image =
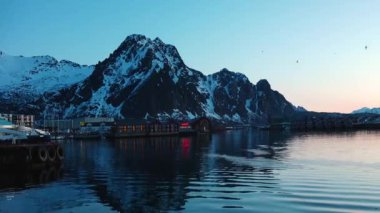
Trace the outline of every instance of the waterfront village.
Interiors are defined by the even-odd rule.
[[[26,168],[39,166],[41,168],[45,168],[50,165],[60,165],[64,158],[64,152],[61,144],[58,140],[74,139],[78,139],[82,140],[107,138],[111,139],[120,138],[143,137],[170,136],[207,136],[210,140],[212,131],[248,128],[255,128],[261,130],[279,130],[284,131],[293,130],[297,131],[330,130],[347,130],[380,128],[380,116],[369,115],[324,117],[310,116],[305,116],[291,122],[271,122],[270,125],[249,125],[227,124],[221,125],[206,117],[202,117],[190,120],[178,121],[174,120],[160,121],[156,120],[130,119],[117,120],[113,118],[105,117],[87,117],[71,119],[50,119],[36,120],[34,115],[0,113],[0,160],[0,168]]]
[[[34,115],[14,114],[0,113],[0,169],[47,168],[53,166],[59,165],[63,162],[64,156],[63,145],[57,141],[68,139],[79,139],[83,140],[87,139],[116,138],[144,137],[165,136],[175,136],[184,135],[189,136],[204,135],[211,138],[211,121],[207,118],[203,117],[191,120],[179,122],[177,121],[168,121],[164,122],[133,119],[123,120],[115,120],[114,118],[100,117],[88,117],[62,120],[60,119],[54,120],[52,119],[36,120]]]
[[[148,121],[141,119],[133,119],[115,120],[114,118],[104,117],[87,117],[71,119],[45,119],[37,122],[34,115],[14,114],[0,113],[0,119],[18,126],[23,126],[42,130],[50,133],[50,138],[53,140],[59,140],[68,138],[83,139],[94,139],[104,137],[112,138],[135,137],[182,135],[207,134],[211,132],[211,121],[204,117],[196,119],[180,122],[172,120],[164,122],[154,121]]]
[[[14,125],[35,129],[39,129],[49,133],[51,140],[60,140],[69,138],[84,139],[94,139],[104,137],[113,138],[136,137],[163,136],[185,135],[208,134],[214,131],[237,129],[252,127],[262,130],[292,130],[296,131],[325,130],[371,129],[376,129],[380,127],[380,116],[376,116],[369,114],[346,116],[305,116],[292,121],[273,121],[269,124],[255,125],[229,124],[221,124],[206,117],[202,117],[189,120],[178,121],[173,119],[165,121],[138,119],[124,119],[118,120],[111,117],[86,117],[70,119],[42,119],[37,120],[35,115],[0,113],[0,119]]]

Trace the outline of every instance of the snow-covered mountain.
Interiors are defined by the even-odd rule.
[[[94,66],[84,66],[65,60],[58,61],[54,58],[50,56],[36,56],[32,57],[14,56],[8,55],[0,51],[0,99],[3,103],[7,103],[11,102],[20,104],[29,103],[37,99],[46,92],[51,91],[56,91],[81,81],[88,77],[94,71]]]
[[[371,108],[363,107],[363,108],[356,110],[353,111],[352,114],[366,113],[379,114],[380,114],[380,108]]]
[[[205,116],[224,121],[247,122],[264,122],[270,119],[291,116],[297,109],[278,92],[272,90],[267,80],[261,80],[255,85],[250,82],[247,77],[240,73],[231,72],[226,69],[211,75],[205,76],[200,72],[188,67],[183,61],[175,47],[164,43],[158,38],[153,40],[141,35],[132,35],[127,37],[115,51],[107,58],[96,65],[92,74],[87,78],[69,87],[64,88],[58,92],[46,93],[36,104],[44,110],[45,114],[58,113],[63,117],[98,116],[111,116],[121,118],[132,118],[189,119],[199,116]]]

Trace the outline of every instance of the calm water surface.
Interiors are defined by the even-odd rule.
[[[34,173],[16,174],[4,172],[0,174],[0,212],[157,212],[185,211],[190,212],[320,212],[380,212],[380,132],[370,131],[335,133],[276,133],[242,130],[214,134],[211,140],[207,138],[162,138],[89,141],[69,141],[63,143],[66,153],[64,167]]]

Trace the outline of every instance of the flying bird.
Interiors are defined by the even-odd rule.
[[[363,48],[365,48],[366,51],[368,49],[367,45]]]
[[[296,63],[299,63],[299,60],[296,60]]]

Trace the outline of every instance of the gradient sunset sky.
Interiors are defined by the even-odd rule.
[[[80,0],[35,0],[31,1],[7,0],[0,0],[0,50],[11,55],[50,55],[60,59],[65,59],[84,64],[94,64],[105,58],[130,34],[143,34],[152,38],[159,37],[165,42],[175,45],[187,65],[206,74],[214,73],[225,67],[234,71],[244,73],[254,83],[263,78],[268,79],[274,89],[280,91],[292,104],[304,106],[308,110],[332,112],[349,112],[360,107],[380,107],[380,1],[376,0],[249,0],[194,0],[190,1],[178,0],[117,0],[110,1]]]

